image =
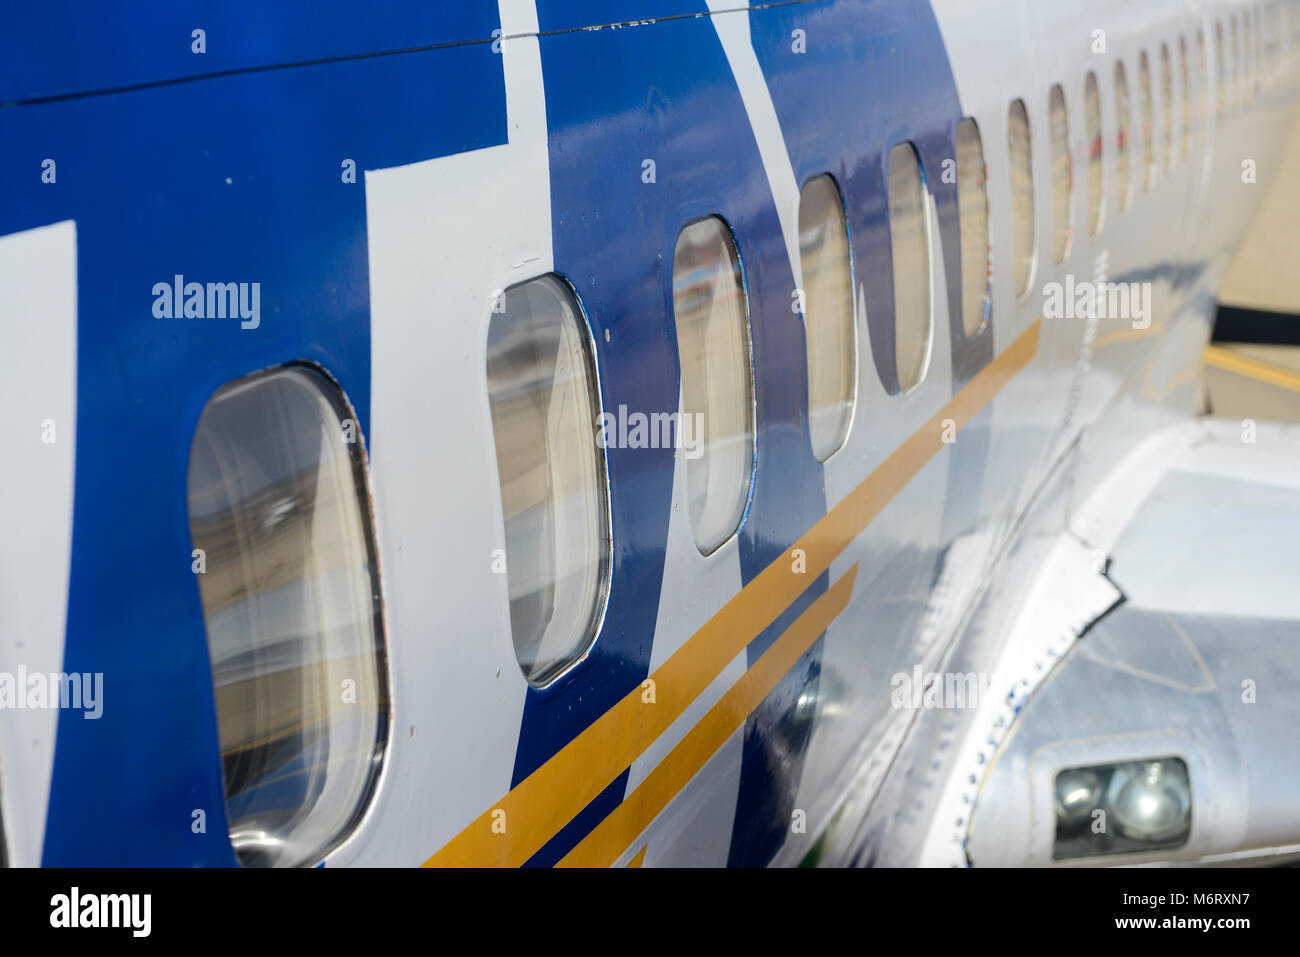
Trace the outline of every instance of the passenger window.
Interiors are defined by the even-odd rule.
[[[1056,265],[1062,264],[1069,254],[1073,231],[1072,208],[1073,174],[1069,138],[1068,116],[1063,89],[1058,84],[1051,88],[1049,96],[1049,118],[1051,143],[1053,260]]]
[[[1228,82],[1228,66],[1225,60],[1225,51],[1223,30],[1221,22],[1216,22],[1215,30],[1216,51],[1215,49],[1217,78],[1216,110],[1217,124],[1221,128],[1225,121],[1227,110]]]
[[[1096,73],[1089,71],[1085,79],[1085,131],[1088,143],[1088,221],[1089,235],[1095,237],[1102,231],[1104,213],[1104,142],[1101,121],[1101,109],[1099,89]]]
[[[1028,116],[1024,101],[1017,99],[1011,103],[1008,112],[1008,148],[1011,195],[1013,265],[1013,282],[1017,298],[1027,295],[1032,285],[1035,263],[1035,245],[1034,194],[1032,172],[1032,149]]]
[[[958,123],[956,132],[957,171],[962,267],[962,310],[964,334],[968,337],[978,334],[988,321],[991,308],[991,262],[988,223],[987,173],[978,126],[973,118],[964,118]]]
[[[799,212],[800,255],[804,300],[811,442],[815,458],[824,462],[844,444],[850,427],[856,392],[856,331],[854,321],[854,296],[849,231],[843,198],[832,176],[821,175],[809,181],[801,192]]]
[[[1143,150],[1142,155],[1142,182],[1144,192],[1149,192],[1154,184],[1157,171],[1154,147],[1154,128],[1152,86],[1147,52],[1142,50],[1139,60],[1139,89],[1141,116]]]
[[[1257,93],[1262,84],[1263,73],[1264,50],[1262,36],[1262,11],[1256,7],[1252,17],[1254,29],[1252,49],[1253,53],[1252,64],[1253,90]]]
[[[1196,119],[1198,136],[1204,136],[1207,130],[1209,111],[1209,79],[1206,43],[1204,31],[1198,27],[1197,34],[1197,46]]]
[[[1115,82],[1117,113],[1117,160],[1116,164],[1117,198],[1120,213],[1126,211],[1132,203],[1132,184],[1129,149],[1131,122],[1129,95],[1123,61],[1117,61],[1115,67]]]
[[[1234,114],[1241,108],[1240,86],[1241,64],[1241,50],[1237,15],[1233,14],[1230,21],[1231,39],[1231,107]]]
[[[912,144],[904,141],[891,148],[888,163],[888,204],[894,287],[895,362],[899,388],[904,393],[916,387],[924,377],[930,356],[932,337],[932,321],[930,297],[930,259],[925,179],[918,156]]]
[[[1179,68],[1182,98],[1181,103],[1181,153],[1183,160],[1191,157],[1191,100],[1193,95],[1189,72],[1186,38],[1180,35],[1179,40]]]
[[[692,529],[698,551],[710,555],[739,529],[747,508],[753,480],[755,452],[750,326],[742,270],[730,228],[721,218],[713,216],[688,224],[678,237],[673,260],[672,291],[680,361],[683,410],[689,424],[699,422],[695,437],[703,453],[687,460],[687,488]]]
[[[1168,44],[1161,44],[1161,101],[1162,105],[1161,144],[1164,169],[1168,172],[1173,170],[1175,161],[1173,123],[1173,77]]]
[[[293,364],[250,375],[218,389],[202,410],[190,451],[187,484],[188,518],[193,545],[205,556],[204,573],[195,576],[205,618],[230,844],[240,864],[247,867],[302,866],[317,863],[352,832],[376,784],[387,738],[389,700],[379,581],[363,448],[355,431],[356,416],[336,384],[310,366]],[[340,690],[349,684],[356,696],[340,700]]]
[[[536,687],[547,684],[579,660],[594,640],[606,602],[611,562],[608,489],[604,461],[595,436],[601,424],[599,396],[590,333],[570,286],[552,274],[508,288],[488,327],[486,373],[503,514],[511,632],[517,660],[525,678]]]

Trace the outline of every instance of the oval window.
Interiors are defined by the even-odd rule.
[[[1154,120],[1152,86],[1148,54],[1144,49],[1139,56],[1139,89],[1141,116],[1142,150],[1142,184],[1144,192],[1149,192],[1153,187],[1156,179],[1157,171],[1154,144]]]
[[[844,444],[850,427],[856,391],[856,332],[854,322],[853,282],[848,225],[841,194],[831,175],[820,175],[809,181],[801,192],[799,212],[800,261],[804,291],[804,312],[807,347],[810,435],[814,456],[823,463]]]
[[[1089,235],[1095,237],[1102,230],[1104,211],[1104,141],[1101,123],[1101,110],[1099,89],[1096,74],[1090,71],[1086,74],[1085,87],[1085,120],[1088,145],[1088,187]]]
[[[987,173],[979,130],[975,120],[968,117],[958,122],[956,134],[957,176],[962,266],[962,305],[963,331],[967,338],[978,333],[988,321],[991,307],[991,262],[988,224]]]
[[[702,554],[710,554],[737,532],[746,511],[752,485],[755,454],[752,369],[748,311],[740,262],[729,226],[716,215],[687,225],[676,240],[672,277],[673,304],[681,369],[682,412],[689,418],[681,427],[693,429],[698,454],[687,458],[687,486],[692,527],[697,547]]]
[[[1133,187],[1130,162],[1131,117],[1129,95],[1124,64],[1120,61],[1115,64],[1115,81],[1117,116],[1117,153],[1116,170],[1117,202],[1121,213],[1127,210],[1131,204],[1133,196]]]
[[[889,156],[888,179],[889,224],[893,264],[896,367],[900,391],[908,392],[922,382],[929,360],[932,337],[932,321],[930,299],[930,261],[925,180],[918,156],[910,141],[894,145]]]
[[[206,564],[198,579],[211,661],[230,838],[239,861],[246,866],[291,866],[315,863],[342,840],[358,820],[375,783],[387,734],[388,704],[378,578],[362,452],[354,416],[334,383],[307,366],[286,366],[231,383],[212,396],[200,417],[190,454],[187,501],[192,540]]]
[[[1073,232],[1072,194],[1073,190],[1073,171],[1069,140],[1069,124],[1063,88],[1059,85],[1054,85],[1049,94],[1049,113],[1051,144],[1052,178],[1052,214],[1053,262],[1057,265],[1062,264],[1069,254]]]
[[[599,397],[590,335],[570,287],[556,276],[548,275],[506,289],[488,328],[486,371],[502,505],[512,641],[519,666],[526,680],[537,687],[548,684],[579,660],[594,641],[605,606],[610,572],[609,501],[604,459],[595,436],[600,425]]]
[[[1032,169],[1032,149],[1029,120],[1023,100],[1015,100],[1010,105],[1008,112],[1008,145],[1011,194],[1013,265],[1013,277],[1015,293],[1018,298],[1027,295],[1032,284],[1035,266],[1035,202]]]

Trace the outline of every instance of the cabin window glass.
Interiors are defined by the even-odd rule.
[[[979,332],[988,321],[991,303],[991,263],[988,224],[987,172],[979,130],[974,118],[963,118],[956,127],[957,176],[962,266],[962,310],[964,334],[969,337]]]
[[[518,664],[525,678],[533,685],[545,685],[580,659],[595,638],[607,594],[610,560],[609,508],[604,459],[596,438],[601,419],[593,354],[587,327],[569,285],[549,274],[506,289],[488,327],[486,373],[502,507],[511,634]]]
[[[1142,133],[1142,182],[1144,192],[1150,192],[1156,179],[1157,171],[1154,143],[1154,122],[1152,85],[1148,54],[1144,49],[1140,54],[1139,63],[1139,87]]]
[[[1217,78],[1216,109],[1217,125],[1221,127],[1224,123],[1227,111],[1228,87],[1228,66],[1225,59],[1225,48],[1222,22],[1216,22],[1215,29],[1215,39],[1216,47],[1215,51]]]
[[[1023,297],[1029,292],[1033,279],[1035,263],[1035,203],[1032,170],[1032,151],[1029,120],[1023,100],[1015,100],[1010,105],[1008,112],[1008,147],[1011,194],[1013,267],[1013,281],[1016,297]]]
[[[1053,260],[1056,265],[1062,264],[1069,254],[1073,231],[1072,208],[1073,178],[1072,160],[1069,141],[1069,121],[1063,89],[1057,84],[1051,88],[1049,99],[1049,114],[1051,145],[1052,183],[1052,214]]]
[[[1241,49],[1238,20],[1237,16],[1233,15],[1230,20],[1231,40],[1230,55],[1231,59],[1230,78],[1231,87],[1230,100],[1232,112],[1236,113],[1241,107],[1241,95],[1240,80],[1242,72]]]
[[[1253,12],[1252,20],[1254,29],[1252,49],[1252,66],[1253,88],[1257,92],[1263,83],[1265,55],[1262,34],[1262,11],[1257,7]]]
[[[1115,64],[1115,81],[1117,116],[1117,136],[1116,181],[1118,208],[1121,213],[1127,210],[1131,204],[1133,189],[1130,154],[1131,124],[1130,102],[1124,63],[1120,61]]]
[[[1192,89],[1189,72],[1186,38],[1179,36],[1179,68],[1181,91],[1181,153],[1183,160],[1191,157],[1191,131],[1192,115],[1191,111]]]
[[[234,381],[214,394],[201,413],[190,452],[187,483],[188,527],[202,568],[195,567],[210,656],[230,843],[243,866],[294,866],[315,864],[348,835],[372,794],[387,737],[388,695],[376,557],[361,445],[354,414],[333,382],[309,366],[289,365]]]
[[[844,444],[850,427],[856,391],[856,338],[850,241],[844,202],[833,177],[821,174],[808,182],[801,192],[799,214],[800,262],[803,282],[811,444],[816,459],[824,462]]]
[[[672,273],[673,302],[680,359],[683,410],[690,423],[699,422],[703,432],[694,436],[703,453],[687,460],[687,483],[691,522],[697,549],[704,554],[712,553],[738,530],[747,508],[754,470],[753,392],[749,320],[741,264],[730,229],[721,218],[709,217],[687,225],[677,240]]]
[[[1196,98],[1196,120],[1198,136],[1203,136],[1207,130],[1209,111],[1209,78],[1207,52],[1204,31],[1198,28],[1197,33],[1197,67]]]
[[[1088,227],[1090,236],[1097,236],[1102,229],[1104,212],[1104,143],[1101,119],[1101,101],[1096,73],[1089,71],[1085,79],[1085,130],[1088,146]]]
[[[1173,171],[1175,158],[1174,144],[1173,75],[1168,44],[1161,44],[1160,76],[1161,92],[1161,145],[1163,165],[1166,171]]]
[[[893,266],[894,298],[895,358],[899,390],[905,393],[916,387],[924,377],[929,360],[932,341],[932,320],[930,296],[930,259],[925,178],[915,148],[910,142],[895,144],[889,155],[888,172],[889,223]]]

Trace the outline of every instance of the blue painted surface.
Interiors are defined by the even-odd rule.
[[[76,490],[65,670],[105,673],[105,715],[95,722],[68,711],[60,715],[44,857],[45,864],[191,865],[233,863],[227,842],[209,665],[198,590],[192,576],[185,490],[190,443],[202,406],[221,383],[294,358],[317,362],[336,378],[354,404],[362,431],[369,428],[370,345],[364,169],[393,166],[505,142],[504,84],[500,57],[481,45],[233,76],[0,111],[0,179],[10,186],[0,207],[0,234],[74,218],[77,224],[79,301]],[[152,286],[180,273],[195,281],[260,281],[261,326],[245,331],[233,320],[159,319],[152,315]],[[57,161],[57,183],[40,183],[40,163],[47,156]],[[190,833],[191,810],[207,809],[207,834]],[[343,184],[340,163],[355,159],[358,183]]]
[[[184,487],[190,441],[204,402],[222,383],[293,358],[317,362],[339,380],[369,430],[369,284],[362,170],[394,166],[505,142],[502,63],[486,43],[269,70],[271,52],[294,61],[359,55],[491,35],[496,5],[438,17],[394,3],[360,27],[319,7],[293,41],[288,13],[234,49],[215,44],[224,31],[210,29],[204,70],[249,72],[0,110],[0,178],[17,185],[0,209],[0,234],[67,219],[77,220],[79,320],[77,472],[66,669],[111,674],[101,721],[61,714],[45,852],[46,864],[230,864],[203,619],[192,574]],[[748,582],[825,513],[822,469],[810,452],[804,331],[788,310],[793,280],[773,201],[740,95],[712,24],[699,0],[541,0],[539,18],[549,126],[555,268],[573,284],[592,323],[606,409],[676,410],[680,372],[671,305],[671,259],[680,228],[703,215],[722,215],[735,231],[749,295],[756,381],[758,471],[740,543],[742,577]],[[937,199],[954,311],[960,308],[955,194],[932,173],[947,155],[960,111],[937,29],[925,3],[833,2],[755,10],[750,26],[799,182],[832,171],[846,196],[858,276],[866,274],[871,343],[881,381],[896,389],[883,160],[893,142],[915,142]],[[610,603],[602,631],[587,660],[550,688],[528,692],[513,775],[518,783],[646,677],[659,604],[672,484],[671,450],[608,451],[615,553]],[[0,101],[182,79],[195,75],[185,29],[178,54],[149,59],[123,52],[166,47],[188,13],[168,12],[142,31],[137,19],[57,5],[27,14],[7,39],[45,27],[80,53],[75,60],[12,55]],[[786,830],[812,724],[797,702],[818,692],[820,645],[809,651],[747,724],[732,864],[766,864]],[[260,281],[263,324],[245,332],[233,321],[155,319],[150,289],[180,272],[193,281]],[[535,865],[557,861],[624,797],[625,773],[534,858]],[[827,587],[823,575],[748,650],[752,662]],[[957,349],[955,387],[991,356],[991,332]],[[572,27],[662,14],[679,17],[653,26],[575,32]],[[788,38],[796,26],[809,34],[808,53],[792,54]],[[40,184],[40,162],[58,161],[57,185]],[[194,808],[208,809],[207,834],[189,831]],[[240,23],[233,12],[204,4],[214,23]],[[358,184],[340,182],[342,159],[356,160]],[[641,182],[644,158],[656,159],[657,183]],[[849,123],[844,89],[863,90]]]
[[[101,0],[92,4],[72,0],[51,0],[41,3],[7,5],[0,28],[0,103],[169,82],[213,74],[485,40],[500,26],[496,3],[413,3],[408,0],[368,0],[363,7],[345,0],[280,0],[272,5],[243,0]],[[203,54],[195,52],[195,29],[205,30]]]

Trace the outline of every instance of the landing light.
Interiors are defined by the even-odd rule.
[[[1114,853],[1129,853],[1177,847],[1185,843],[1190,832],[1192,802],[1186,765],[1180,758],[1168,757],[1143,761],[1065,769],[1057,774],[1054,793],[1056,832],[1053,856],[1056,860]]]

